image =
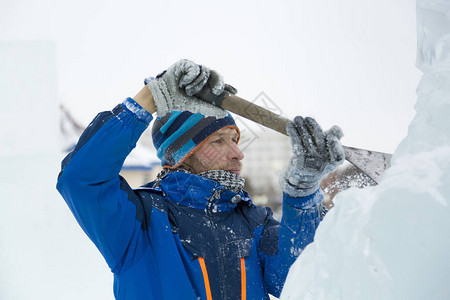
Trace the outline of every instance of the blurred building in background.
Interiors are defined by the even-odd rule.
[[[150,131],[146,130],[137,144],[125,161],[122,169],[120,175],[124,177],[132,188],[136,188],[149,182],[154,180],[161,169],[160,161],[157,157],[155,150],[152,143]],[[73,115],[62,105],[60,108],[61,113],[60,128],[63,144],[62,146],[63,152],[68,153],[73,150],[79,138],[83,132],[86,126],[81,125]]]
[[[281,172],[288,162],[291,156],[290,144],[288,137],[269,129],[259,128],[251,130],[239,124],[241,129],[242,141],[240,142],[241,148],[244,154],[242,175],[246,180],[246,188],[250,193],[256,205],[262,205],[271,207],[277,214],[281,209],[282,193],[278,183],[278,178]]]

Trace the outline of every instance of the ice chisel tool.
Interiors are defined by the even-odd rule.
[[[290,120],[251,102],[232,94],[227,93],[224,98],[219,101],[215,101],[215,104],[238,115],[281,133],[287,136],[286,125]],[[357,168],[368,176],[377,183],[379,183],[385,170],[389,168],[391,160],[392,154],[367,150],[351,147],[343,146],[346,157],[346,159]]]

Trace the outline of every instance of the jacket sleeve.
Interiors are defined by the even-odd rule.
[[[264,279],[269,293],[277,297],[279,297],[289,270],[292,265],[307,245],[313,242],[316,230],[320,222],[328,210],[322,205],[323,193],[320,189],[310,196],[295,198],[284,193],[283,200],[282,218],[280,223],[273,219],[272,216],[268,216],[265,222],[260,241],[260,249],[271,249],[272,245],[279,245],[275,251],[261,251],[261,256],[264,263]]]
[[[144,232],[140,230],[141,222],[136,219],[136,204],[139,200],[127,183],[119,174],[126,157],[135,146],[137,141],[152,119],[152,115],[143,109],[133,100],[130,97],[111,111],[100,113],[85,130],[73,151],[62,161],[62,169],[58,177],[57,188],[68,205],[79,224],[100,251],[113,272],[119,273],[124,265],[138,259],[145,249],[147,243]]]

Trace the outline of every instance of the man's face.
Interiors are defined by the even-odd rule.
[[[236,129],[232,128],[223,128],[206,140],[202,146],[193,153],[190,157],[186,158],[183,164],[192,172],[197,174],[203,172],[211,170],[226,170],[234,173],[240,176],[241,166],[241,161],[244,156],[237,144],[239,135]]]

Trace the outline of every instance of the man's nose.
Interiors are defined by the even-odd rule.
[[[239,161],[243,159],[244,158],[244,154],[241,151],[239,147],[236,143],[232,142],[234,143],[230,143],[229,148],[229,153],[228,157],[231,159],[235,159]]]

